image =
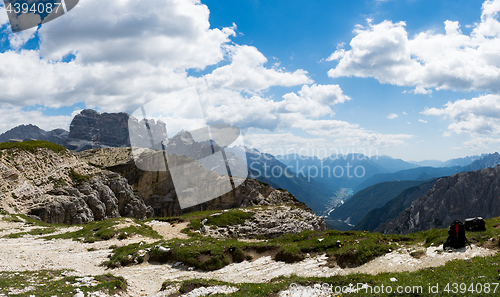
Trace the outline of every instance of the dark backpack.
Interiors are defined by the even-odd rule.
[[[473,218],[469,218],[465,219],[465,227],[466,231],[484,231],[486,230],[485,223],[484,219],[481,217],[477,217]]]
[[[450,226],[448,233],[449,235],[446,241],[443,246],[443,249],[450,248],[457,249],[465,247],[468,242],[468,241],[465,235],[465,229],[464,225],[461,221],[457,220],[455,220]]]

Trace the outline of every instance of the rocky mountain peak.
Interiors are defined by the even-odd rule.
[[[57,129],[50,131],[46,131],[42,129],[35,125],[30,124],[28,125],[21,125],[14,128],[0,135],[0,142],[4,142],[8,141],[12,139],[27,140],[33,140],[31,139],[40,140],[44,140],[55,143],[60,145],[64,144],[65,141],[68,136],[68,131],[61,129]]]
[[[449,177],[439,179],[427,193],[412,202],[411,206],[404,210],[396,217],[381,224],[375,231],[387,233],[402,233],[404,234],[426,230],[433,228],[444,228],[450,225],[450,223],[457,219],[462,221],[466,218],[471,217],[482,217],[486,219],[500,215],[500,202],[498,198],[500,195],[500,165],[493,168],[490,167],[476,171],[462,172]]]
[[[129,124],[136,125],[142,125],[144,120],[139,121],[126,113],[100,113],[94,110],[89,109],[85,109],[75,116],[71,123],[69,135],[64,145],[70,150],[81,151],[94,148],[115,147],[124,147],[131,146],[129,131],[137,131],[136,127],[129,127]],[[148,123],[155,139],[162,139],[166,138],[166,124],[160,121],[148,120]],[[149,143],[145,140],[145,144]]]
[[[168,145],[174,146],[177,145],[192,145],[196,142],[195,141],[191,133],[187,131],[183,130],[182,130],[169,140]]]
[[[96,111],[91,109],[85,109],[81,111],[79,115],[80,116],[94,117],[95,118],[99,116],[100,115],[99,112]]]

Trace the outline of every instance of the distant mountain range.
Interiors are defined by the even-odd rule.
[[[418,167],[411,169],[403,170],[396,172],[392,173],[388,173],[378,174],[373,176],[361,183],[356,186],[353,190],[357,192],[371,186],[382,182],[391,181],[417,180],[424,181],[432,178],[445,176],[449,176],[454,174],[465,170],[464,167],[437,167],[439,168],[431,167]]]
[[[137,126],[143,122],[136,119],[126,113],[102,113],[89,109],[85,109],[74,117],[70,125],[70,129],[68,137],[64,143],[64,146],[73,151],[81,151],[95,148],[118,147],[131,147],[129,132],[138,130]],[[152,134],[155,139],[166,139],[166,127],[164,123],[151,120],[148,123]],[[150,147],[149,139],[143,139],[143,143],[139,143],[146,147]],[[136,139],[141,139],[141,135],[133,138]],[[129,127],[129,123],[134,126]]]
[[[50,131],[46,131],[34,125],[28,124],[30,125],[21,125],[14,128],[0,135],[0,142],[5,142],[13,140],[25,141],[26,140],[43,140],[62,145],[64,144],[68,136],[69,132],[63,129],[57,129]]]
[[[466,166],[464,171],[474,171],[490,167],[494,167],[500,164],[500,153],[496,152],[492,154],[483,154],[481,159],[479,159],[470,164],[470,165]]]
[[[337,190],[341,188],[353,188],[375,175],[383,173],[390,173],[406,169],[418,167],[418,165],[406,162],[400,159],[394,159],[388,156],[373,156],[369,157],[362,154],[353,153],[345,155],[335,154],[322,159],[315,157],[302,156],[297,154],[291,154],[283,156],[277,156],[276,158],[288,166],[295,172],[300,175],[307,176],[308,171],[317,180],[330,187]]]
[[[477,160],[478,160],[482,158],[487,154],[482,154],[484,155],[477,155],[460,158],[451,159],[446,161],[433,160],[415,161],[411,161],[409,162],[420,166],[429,167],[427,166],[434,167],[445,167],[466,166]]]
[[[449,223],[450,217],[442,217],[450,208],[464,203],[463,199],[477,199],[477,203],[481,204],[488,203],[493,205],[489,199],[495,189],[494,184],[485,183],[487,190],[476,187],[472,183],[484,184],[481,180],[468,181],[468,186],[464,186],[465,182],[460,180],[462,188],[458,187],[456,183],[451,187],[455,190],[441,188],[437,193],[441,195],[441,191],[451,190],[449,200],[449,205],[444,205],[435,197],[436,193],[431,193],[430,189],[434,187],[440,187],[436,181],[451,180],[463,174],[463,179],[469,179],[469,176],[485,176],[484,170],[493,168],[498,169],[500,162],[500,153],[483,154],[482,158],[465,167],[461,167],[462,171],[449,177],[437,178],[419,185],[405,189],[392,199],[387,199],[394,193],[394,189],[383,189],[388,185],[387,181],[362,189],[343,205],[333,211],[328,219],[357,225],[351,229],[391,233],[410,232],[445,226]],[[424,196],[429,196],[426,203],[434,203],[442,208],[439,214],[434,216],[436,222],[421,224],[412,227],[412,223],[401,218],[411,214],[410,207],[415,207],[420,203]],[[435,212],[434,206],[430,206],[421,213],[415,214],[417,222],[424,212]],[[484,207],[476,211],[478,216],[487,216],[491,213]],[[372,208],[358,223],[355,219],[368,208]],[[460,197],[464,193],[454,193],[458,189],[462,192],[469,192],[467,197]],[[469,212],[462,208],[460,217]],[[469,186],[475,187],[477,192],[470,191]],[[409,175],[407,171],[397,173],[402,176],[404,172]],[[398,182],[403,186],[408,182]],[[479,208],[476,204],[470,209]],[[446,168],[434,168],[441,170]],[[410,227],[411,231],[406,230]],[[490,215],[496,216],[496,213]]]
[[[494,166],[500,163],[500,157],[498,153],[488,155],[474,156],[449,160],[445,162],[435,161],[408,162],[386,156],[368,156],[354,153],[343,155],[335,154],[322,159],[294,154],[276,157],[262,153],[255,149],[240,146],[226,149],[226,156],[230,168],[245,168],[241,173],[231,172],[236,176],[245,174],[262,182],[288,190],[301,201],[306,203],[316,212],[323,213],[330,199],[335,198],[335,192],[343,188],[351,188],[360,194],[334,211],[331,220],[348,221],[351,225],[362,221],[364,215],[373,210],[380,207],[406,189],[431,179],[455,174],[464,171],[471,171]],[[71,150],[80,151],[96,148],[117,147],[130,147],[130,131],[135,131],[135,126],[145,124],[125,113],[101,113],[87,108],[75,116],[71,123],[69,132],[62,129],[45,131],[34,125],[20,125],[0,135],[0,142],[15,140],[44,140],[63,145]],[[165,144],[169,152],[178,152],[199,159],[204,155],[213,153],[213,143],[195,143],[185,130],[167,140],[166,125],[160,121],[147,121],[154,139],[166,139]],[[201,162],[208,168],[222,174],[226,171],[226,165],[205,160]],[[368,188],[384,182],[398,182],[385,189],[383,184],[372,189]],[[149,139],[143,138],[144,147],[150,146]],[[418,167],[425,164],[443,167]],[[141,142],[141,136],[132,135]],[[363,207],[350,207],[351,204]],[[362,193],[363,188],[368,191]]]
[[[249,177],[265,182],[269,181],[290,192],[302,202],[306,203],[311,209],[317,213],[322,212],[324,209],[329,197],[333,194],[333,188],[328,185],[323,184],[313,178],[297,174],[284,164],[276,159],[273,155],[259,152],[257,149],[252,149],[240,146],[231,148],[227,150],[241,156],[244,152],[245,154],[249,170]]]

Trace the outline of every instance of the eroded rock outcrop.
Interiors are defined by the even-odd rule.
[[[234,190],[223,194],[203,203],[187,208],[181,208],[178,199],[174,183],[169,171],[147,171],[139,169],[137,165],[152,168],[154,164],[161,163],[161,153],[145,150],[143,155],[134,161],[132,157],[132,148],[104,148],[91,150],[79,153],[80,158],[98,166],[118,173],[128,180],[136,195],[142,198],[147,205],[152,207],[154,211],[154,216],[162,217],[175,216],[195,211],[224,209],[257,205],[271,205],[290,204],[311,211],[306,205],[298,201],[292,194],[284,190],[277,190],[268,185],[253,179],[245,179],[234,177],[235,183],[240,185]],[[170,160],[169,166],[175,167],[181,164],[189,164],[183,169],[188,171],[196,167],[203,167],[203,165],[188,157],[174,155]],[[206,181],[212,183],[214,188],[220,187],[215,183],[220,180],[212,178],[218,173],[208,170],[204,170],[197,180],[197,184],[202,184]],[[221,184],[225,181],[220,179]]]
[[[129,131],[135,131],[139,125],[140,121],[126,113],[100,113],[94,110],[86,109],[74,117],[70,125],[70,131],[64,146],[71,150],[80,151],[96,148],[109,147],[130,147],[130,138]],[[153,136],[157,139],[166,139],[166,128],[165,124],[159,121],[148,120],[149,125]],[[146,139],[144,145],[147,146],[149,142]],[[133,128],[128,126],[133,124]]]
[[[0,208],[10,212],[22,213],[35,216],[46,222],[57,223],[73,224],[121,216],[132,217],[139,219],[145,219],[152,211],[139,196],[135,195],[127,180],[118,174],[88,164],[80,160],[72,153],[61,147],[54,150],[46,148],[35,148],[31,150],[19,147],[0,151]]]
[[[188,182],[182,185],[185,192],[192,193],[191,186],[202,185],[209,191],[216,191],[229,177],[220,175],[214,171],[206,170],[202,164],[189,157],[173,155],[169,159],[168,170],[147,171],[138,168],[145,165],[151,169],[162,164],[163,152],[143,149],[138,159],[134,161],[131,148],[107,148],[95,149],[76,154],[64,149],[35,148],[32,150],[17,147],[10,149],[2,150],[0,156],[0,207],[6,211],[27,214],[50,223],[74,224],[122,216],[143,219],[149,216],[165,217],[203,210],[218,210],[259,205],[266,206],[287,205],[294,208],[288,215],[277,214],[272,216],[262,216],[262,223],[253,227],[267,230],[269,236],[300,230],[320,230],[326,226],[323,219],[316,217],[312,211],[287,191],[275,189],[257,180],[234,177],[234,182],[238,185],[235,190],[226,192],[200,204],[181,209],[175,186],[170,173],[170,166],[182,168],[188,176],[196,174],[196,183],[192,185]]]
[[[324,231],[329,229],[323,217],[319,217],[310,211],[285,205],[267,209],[253,209],[254,215],[249,219],[245,220],[244,224],[221,227],[215,229],[208,226],[205,230],[205,235],[217,238],[239,237],[242,238],[260,238],[258,237],[273,238],[278,237],[284,234],[297,234],[305,230],[316,231]],[[216,213],[211,216],[216,216],[223,213]]]
[[[110,172],[105,172],[98,177],[94,177],[84,184],[74,187],[66,187],[55,189],[44,194],[40,198],[36,199],[28,214],[36,217],[48,223],[78,224],[90,221],[107,219],[117,217],[133,217],[139,219],[146,219],[148,212],[151,214],[151,209],[147,207],[142,199],[135,195],[125,179],[117,174]]]

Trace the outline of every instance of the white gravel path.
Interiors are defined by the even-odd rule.
[[[443,246],[426,248],[426,254],[418,260],[410,255],[411,249],[401,247],[387,254],[356,268],[327,268],[327,257],[323,255],[308,258],[298,263],[291,264],[273,261],[270,256],[261,257],[252,262],[233,263],[217,271],[207,272],[195,270],[189,270],[187,266],[181,265],[174,267],[174,263],[159,265],[144,263],[138,265],[109,270],[100,265],[112,251],[108,248],[112,245],[124,245],[141,241],[151,242],[156,241],[136,235],[123,240],[114,239],[92,243],[83,243],[62,239],[46,241],[30,235],[13,239],[1,237],[12,232],[28,231],[34,227],[23,227],[23,223],[13,223],[0,221],[0,266],[0,271],[19,271],[47,269],[63,269],[74,270],[75,275],[83,276],[104,274],[110,272],[115,275],[125,277],[129,285],[128,291],[121,296],[151,296],[157,294],[164,280],[182,280],[195,278],[208,279],[213,279],[235,283],[246,282],[266,282],[277,276],[288,276],[292,274],[307,277],[312,276],[325,277],[355,273],[366,273],[375,274],[383,272],[410,271],[442,265],[446,262],[455,259],[464,259],[480,256],[494,255],[496,251],[474,246],[461,251],[452,253],[439,252]],[[154,228],[161,228],[162,234],[180,232],[182,226],[177,225],[175,229],[167,223],[163,224],[153,223]],[[89,251],[90,247],[95,250]]]

